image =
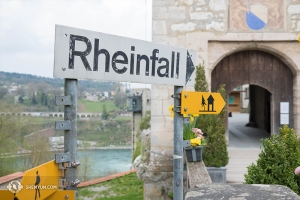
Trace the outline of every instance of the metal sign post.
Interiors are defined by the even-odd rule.
[[[70,123],[70,130],[65,130],[64,133],[64,153],[69,153],[70,157],[70,161],[71,163],[76,162],[77,150],[77,80],[75,79],[65,79],[65,96],[70,96],[71,100],[71,105],[65,105],[64,108],[64,119],[69,121]],[[67,167],[65,171],[66,187],[67,190],[77,190],[76,177],[76,167]]]
[[[174,200],[182,200],[183,198],[183,116],[180,112],[180,101],[181,103],[180,97],[183,87],[181,86],[174,86],[174,145],[173,166],[173,170],[174,174],[173,181],[173,188]]]
[[[64,130],[64,153],[55,154],[55,162],[59,164],[59,169],[64,171],[64,177],[59,181],[61,189],[72,190],[77,190],[77,186],[80,182],[76,177],[77,166],[81,163],[76,160],[77,152],[77,79],[65,79],[64,92],[65,96],[56,96],[56,105],[64,105],[64,121],[55,121],[55,130]]]

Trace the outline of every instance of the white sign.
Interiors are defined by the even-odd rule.
[[[289,122],[289,114],[280,114],[280,124],[287,124],[288,126]]]
[[[56,25],[55,36],[55,48],[54,77],[76,79],[87,79],[104,81],[106,80],[111,81],[130,82],[156,84],[174,85],[181,86],[193,86],[195,77],[195,52],[186,49],[133,39],[96,32],[74,28],[58,25]]]
[[[280,113],[289,113],[289,102],[280,102]]]

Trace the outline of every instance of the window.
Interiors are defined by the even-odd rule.
[[[234,104],[234,96],[229,96],[228,100],[228,104]]]

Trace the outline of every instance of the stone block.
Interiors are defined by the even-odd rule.
[[[152,148],[154,146],[160,147],[165,146],[173,146],[173,132],[171,131],[166,131],[162,130],[164,131],[152,131],[151,140],[151,144]],[[154,133],[156,134],[153,134]]]
[[[254,185],[246,184],[204,184],[196,186],[197,188],[190,189],[186,194],[184,200],[193,200],[204,199],[208,200],[223,199],[247,199],[251,200],[262,199],[268,200],[275,199],[299,199],[299,196],[286,186],[277,185],[273,185],[253,184]]]
[[[162,103],[162,115],[167,117],[170,116],[171,112],[169,111],[169,107],[173,105],[174,105],[174,100],[171,98],[167,100],[163,100]]]
[[[206,20],[212,17],[213,17],[213,16],[212,12],[191,12],[193,13],[189,13],[191,19],[194,20]]]
[[[184,35],[179,35],[177,38],[177,46],[180,47],[185,48],[186,46],[186,36]]]
[[[183,0],[183,3],[186,5],[190,6],[194,4],[194,0]]]
[[[154,7],[152,12],[153,18],[152,16],[153,20],[158,20],[156,19],[163,20],[169,20],[167,19],[176,20],[184,20],[186,16],[186,8],[181,6],[180,7],[176,6],[172,6],[170,7]]]
[[[153,34],[162,35],[166,35],[167,33],[166,22],[162,20],[154,20],[152,23],[152,30]]]
[[[217,22],[213,21],[209,24],[206,24],[206,30],[213,31],[213,30],[218,31],[224,31],[225,24],[223,23],[225,22]]]
[[[171,29],[172,31],[185,32],[194,31],[196,29],[196,25],[198,24],[192,22],[188,22],[186,23],[173,24],[171,25]]]
[[[165,122],[165,130],[173,132],[174,124],[174,119],[168,116],[165,116],[165,120],[164,118]]]
[[[226,10],[226,7],[225,0],[210,0],[209,6],[210,10],[215,11],[222,11]]]
[[[172,191],[173,189],[172,184],[173,178],[172,173],[164,173],[164,181],[160,181],[154,182],[144,181],[144,200],[169,200],[168,193]],[[165,178],[168,177],[170,178]]]
[[[177,46],[177,37],[169,37],[161,35],[153,35],[152,37],[152,41],[157,43],[173,46]]]
[[[151,102],[151,115],[154,116],[162,116],[164,108],[163,109],[163,104],[162,100],[152,99]]]
[[[291,14],[300,14],[300,4],[295,4],[297,5],[289,5],[288,8],[288,13]]]
[[[204,0],[197,0],[196,5],[200,6],[199,5],[201,6],[206,5],[206,1]]]
[[[151,125],[152,135],[155,135],[156,133],[156,131],[163,131],[165,130],[164,127],[165,126],[164,119],[166,117],[162,116],[156,116],[152,115],[151,118]]]
[[[169,4],[169,0],[152,0],[152,6],[153,8],[157,7],[166,6]]]
[[[170,94],[168,93],[168,89],[167,87],[169,86],[162,85],[152,84],[151,93],[151,99],[164,100],[168,99],[170,98]]]

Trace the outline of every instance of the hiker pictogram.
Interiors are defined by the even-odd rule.
[[[214,101],[215,101],[212,95],[210,94],[208,98],[207,97],[207,101],[208,103],[206,107],[205,104],[206,106],[206,102],[204,97],[202,94],[202,102],[201,104],[203,108],[203,110],[199,110],[199,112],[216,112],[214,109]]]
[[[38,171],[36,171],[36,178],[35,187],[36,185],[35,190],[36,190],[35,193],[35,200],[37,199],[37,193],[39,198],[40,198],[40,188],[39,190],[40,177],[38,173]]]

